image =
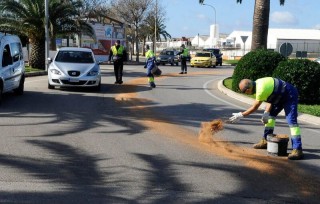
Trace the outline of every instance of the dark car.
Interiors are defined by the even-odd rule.
[[[172,50],[164,50],[159,54],[161,55],[157,56],[156,61],[157,65],[162,64],[162,65],[171,64],[173,66],[175,63],[178,67],[179,63],[179,56],[178,56],[176,51]]]
[[[209,51],[213,53],[216,57],[216,64],[218,67],[218,65],[222,66],[222,57],[223,53],[221,53],[220,49],[216,48],[207,48],[203,50],[205,51]]]

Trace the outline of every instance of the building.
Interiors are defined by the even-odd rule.
[[[270,28],[268,32],[267,49],[273,50],[279,52],[286,50],[289,57],[306,57],[311,58],[318,57],[320,53],[320,30],[312,29],[280,29]],[[226,42],[229,42],[229,50],[226,51],[225,55],[232,57],[242,56],[251,50],[252,32],[250,31],[234,31],[226,38]],[[244,42],[243,39],[247,39]]]

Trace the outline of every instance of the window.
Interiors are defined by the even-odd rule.
[[[5,67],[12,64],[12,58],[9,45],[6,45],[3,50],[2,65],[2,67]]]
[[[11,52],[13,60],[13,62],[16,62],[22,59],[23,59],[23,54],[22,50],[21,45],[20,43],[12,43],[10,44],[11,48]]]

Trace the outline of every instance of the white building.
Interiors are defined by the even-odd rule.
[[[320,30],[312,29],[280,29],[270,28],[268,32],[267,49],[274,50],[280,52],[280,49],[284,44],[292,46],[292,52],[291,56],[294,57],[299,51],[307,53],[309,55],[306,57],[313,57],[317,55],[319,56],[320,50]],[[251,50],[252,32],[250,31],[233,31],[225,40],[231,42],[231,47],[234,47],[234,49],[228,51],[227,56],[242,56]],[[247,39],[244,44],[242,38],[247,36]]]

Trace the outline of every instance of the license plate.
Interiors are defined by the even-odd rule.
[[[79,82],[79,79],[75,78],[70,78],[69,81],[72,82]]]

